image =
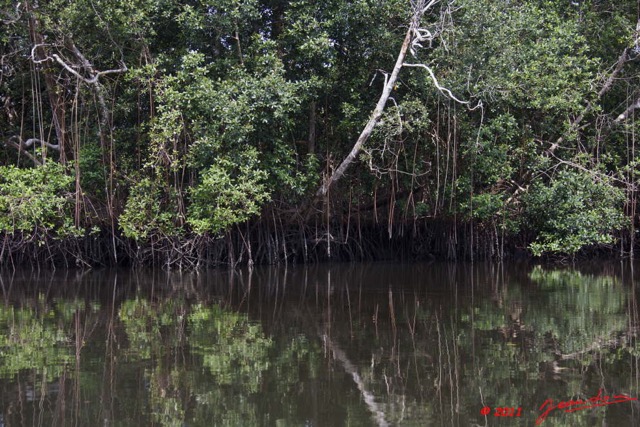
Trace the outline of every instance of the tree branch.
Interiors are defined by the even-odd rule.
[[[638,97],[635,101],[635,102],[628,106],[626,110],[617,117],[614,121],[615,123],[619,123],[625,120],[630,116],[632,112],[639,108],[640,108],[640,97]]]
[[[40,166],[43,164],[38,159],[25,149],[25,146],[22,142],[21,138],[18,136],[11,136],[5,143],[5,144],[14,148],[21,154],[24,153],[26,157],[33,161],[35,165]],[[27,141],[31,141],[34,139],[30,139]],[[19,142],[15,142],[16,139]],[[33,144],[33,142],[30,143]],[[39,141],[41,140],[36,140]]]
[[[619,57],[613,69],[605,81],[602,87],[598,92],[597,96],[597,100],[601,99],[611,88],[615,80],[622,70],[624,66],[629,60],[629,48],[625,48]],[[580,124],[586,115],[592,111],[595,103],[589,101],[583,110],[575,119],[571,120],[570,127],[568,133],[578,130]],[[552,154],[560,145],[564,140],[564,136],[562,136],[553,144],[552,144],[548,151]],[[616,119],[615,122],[619,122],[625,119],[632,110],[627,110]],[[638,20],[637,26],[640,26],[640,20]]]
[[[350,152],[338,167],[330,176],[326,178],[316,193],[316,199],[320,198],[326,195],[330,187],[342,177],[349,166],[355,161],[363,146],[370,136],[381,117],[385,106],[394,87],[407,54],[411,46],[422,47],[420,43],[426,40],[431,41],[434,36],[430,31],[420,28],[420,23],[423,15],[441,0],[417,0],[412,2],[413,15],[391,75],[385,79],[385,84],[382,93],[370,118]]]
[[[461,104],[465,105],[469,105],[471,101],[463,101],[459,99],[447,88],[440,85],[432,69],[426,65],[421,63],[417,64],[403,63],[403,67],[416,67],[423,68],[427,70],[434,84],[439,91],[455,101]],[[480,100],[477,105],[469,110],[472,111],[482,106],[482,102]]]
[[[82,67],[88,70],[91,75],[90,78],[84,76],[74,69],[74,67],[61,58],[60,55],[54,53],[40,59],[36,59],[35,50],[46,45],[47,44],[42,43],[33,45],[31,53],[31,59],[34,64],[39,64],[45,62],[54,60],[66,70],[73,75],[84,82],[91,85],[97,84],[100,77],[104,75],[122,73],[128,71],[128,69],[124,63],[120,68],[101,71],[96,71],[93,66],[72,42],[71,44],[72,48],[71,49],[80,62]],[[75,66],[76,69],[79,66]]]
[[[30,148],[35,143],[39,143],[42,145],[46,145],[47,147],[57,151],[60,151],[60,146],[57,144],[52,144],[46,141],[41,140],[37,138],[30,138],[20,144],[25,148]]]
[[[326,195],[331,185],[340,179],[344,174],[346,170],[355,159],[361,150],[363,144],[367,141],[375,126],[379,121],[381,117],[387,101],[392,91],[407,53],[410,43],[413,31],[412,25],[407,32],[395,65],[393,70],[383,89],[383,91],[370,118],[350,152],[335,171],[325,181],[315,194],[318,198]]]

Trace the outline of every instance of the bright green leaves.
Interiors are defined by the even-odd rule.
[[[240,161],[237,165],[227,159],[220,158],[211,166],[202,173],[200,183],[191,189],[191,203],[188,209],[188,216],[187,221],[195,232],[201,234],[207,232],[216,234],[227,229],[237,223],[243,222],[259,212],[262,205],[270,197],[265,182],[268,174],[256,167],[256,153],[252,152]]]
[[[126,236],[138,240],[145,239],[154,233],[158,233],[170,236],[176,234],[179,230],[175,227],[177,212],[175,204],[175,197],[168,197],[158,183],[148,178],[143,178],[132,186],[125,208],[119,219],[120,226]]]
[[[121,226],[126,235],[138,239],[148,237],[151,230],[170,230],[170,225],[177,222],[166,188],[182,188],[182,182],[176,180],[177,175],[189,170],[197,178],[188,191],[182,189],[182,194],[188,194],[187,223],[195,233],[220,233],[258,213],[264,203],[270,200],[271,188],[298,193],[307,186],[306,174],[298,168],[292,143],[284,139],[293,125],[292,119],[300,106],[300,95],[305,89],[305,84],[289,82],[285,79],[282,64],[273,52],[273,44],[254,42],[256,48],[247,50],[246,66],[228,70],[226,78],[214,78],[203,54],[194,51],[184,56],[178,69],[173,73],[163,76],[158,85],[158,113],[151,125],[151,143],[146,166],[155,178],[145,178],[134,186],[120,221]]]
[[[627,222],[621,207],[624,197],[623,191],[615,187],[600,175],[571,170],[561,172],[547,185],[537,182],[530,189],[525,199],[527,215],[531,229],[537,232],[539,237],[529,247],[536,256],[545,253],[561,253],[573,255],[582,248],[589,245],[613,243],[612,233],[623,228]]]
[[[38,230],[55,234],[62,234],[71,230],[72,226],[70,222],[72,217],[68,195],[73,181],[72,177],[65,174],[64,168],[60,165],[50,161],[44,165],[35,168],[21,169],[11,166],[0,166],[0,231],[8,233],[24,232],[28,234],[33,233],[37,234]]]

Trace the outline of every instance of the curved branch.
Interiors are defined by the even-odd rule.
[[[40,43],[38,44],[34,44],[31,51],[31,59],[34,64],[38,64],[50,61],[55,61],[70,73],[82,81],[88,84],[93,85],[97,84],[100,77],[109,74],[120,74],[128,71],[126,64],[122,64],[121,68],[102,71],[96,71],[92,65],[77,48],[76,46],[72,44],[72,50],[81,63],[82,68],[87,69],[92,76],[89,78],[84,76],[77,71],[78,66],[71,65],[61,58],[60,55],[54,53],[40,59],[36,59],[35,51],[39,48],[48,45],[44,43]]]
[[[60,151],[60,146],[57,144],[52,144],[46,141],[41,140],[37,138],[30,138],[20,144],[25,148],[30,148],[35,143],[40,143],[41,145],[45,145],[49,148],[58,151]]]
[[[22,143],[20,136],[11,136],[4,144],[14,148],[21,154],[26,154],[24,155],[34,162],[35,165],[40,166],[43,164],[34,156],[30,152],[26,150]],[[15,142],[16,139],[19,142]]]
[[[469,105],[471,101],[463,101],[459,99],[447,88],[440,85],[434,73],[430,67],[425,64],[417,64],[403,63],[402,66],[407,67],[416,67],[423,68],[427,70],[434,84],[439,91],[455,101],[461,104],[465,105]],[[472,111],[482,106],[481,100],[477,105],[469,110],[473,110]]]

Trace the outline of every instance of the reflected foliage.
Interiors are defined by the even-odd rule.
[[[71,339],[69,332],[56,321],[60,313],[40,303],[36,308],[19,308],[0,306],[0,376],[4,378],[11,378],[21,372],[28,371],[33,371],[51,380],[59,376],[65,368],[74,359],[70,343]]]
[[[540,405],[548,398],[558,401],[593,398],[601,387],[608,394],[640,395],[637,381],[640,353],[636,336],[640,325],[633,270],[604,275],[572,269],[434,265],[422,266],[329,267],[325,270],[259,270],[247,276],[242,273],[206,276],[171,275],[164,286],[159,280],[151,294],[144,290],[136,276],[131,289],[120,283],[106,299],[94,297],[28,296],[0,307],[0,404],[6,424],[19,424],[34,417],[62,425],[73,419],[94,420],[101,416],[111,424],[178,426],[293,425],[483,425],[482,406],[523,407],[522,417],[508,419],[509,425],[533,426]],[[634,402],[568,414],[554,410],[544,425],[632,425],[638,421]]]
[[[208,308],[198,305],[189,316],[192,333],[190,335],[190,346],[193,352],[203,357],[203,366],[209,370],[218,384],[223,385],[240,385],[248,391],[253,393],[257,392],[262,379],[262,374],[269,366],[268,351],[272,344],[272,340],[264,336],[260,325],[250,323],[246,317],[240,314],[225,312],[217,306]]]

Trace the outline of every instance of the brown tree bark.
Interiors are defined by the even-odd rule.
[[[63,94],[63,89],[57,84],[56,79],[52,71],[47,66],[43,71],[45,86],[51,110],[53,123],[58,144],[60,148],[60,163],[66,164],[66,122],[65,118],[66,114],[65,105]],[[24,5],[25,11],[28,16],[28,23],[31,42],[33,46],[34,59],[36,62],[45,60],[49,57],[38,19],[36,18],[34,9],[30,1],[25,1]],[[43,158],[45,155],[46,151],[43,151]]]
[[[311,101],[309,109],[309,120],[308,143],[308,152],[311,154],[315,154],[316,148],[315,150],[316,140],[316,101]]]

